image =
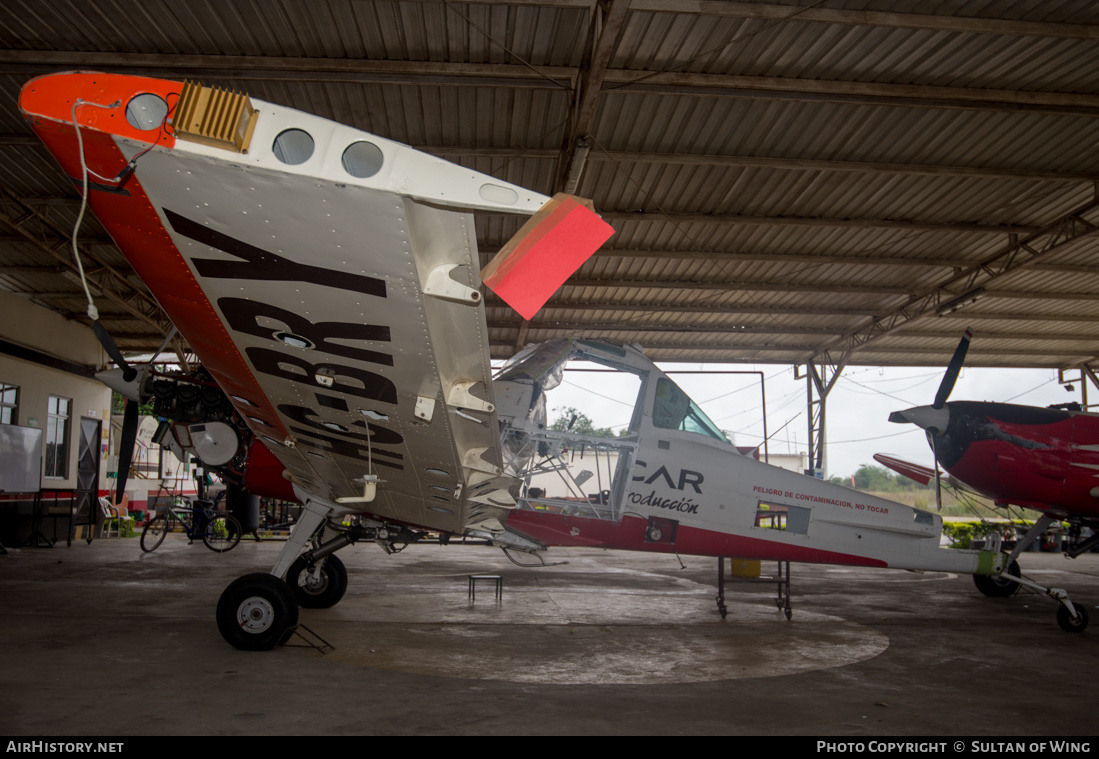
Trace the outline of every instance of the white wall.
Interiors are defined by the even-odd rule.
[[[111,391],[96,380],[42,364],[33,359],[19,358],[11,355],[6,345],[0,352],[0,382],[19,386],[19,394],[16,424],[46,429],[49,395],[71,399],[67,475],[63,478],[41,478],[42,489],[71,489],[76,487],[76,479],[81,417],[102,421],[98,456],[100,467],[99,489],[106,489],[114,483],[107,481],[107,445],[110,432],[110,411]],[[106,365],[107,358],[91,329],[11,294],[0,292],[0,337],[5,341],[67,362],[100,368]]]
[[[66,319],[57,313],[36,305],[21,297],[0,291],[0,336],[6,340],[33,348],[41,352],[75,363],[104,369],[109,360],[90,327],[78,322]]]
[[[788,453],[782,454],[770,453],[768,457],[768,463],[775,466],[791,471],[803,474],[808,466],[808,457],[807,453],[802,452],[795,454]]]

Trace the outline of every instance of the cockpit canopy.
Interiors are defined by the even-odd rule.
[[[511,359],[494,378],[493,387],[506,471],[524,481],[524,502],[539,504],[533,507],[596,511],[593,516],[610,517],[625,490],[641,436],[647,424],[656,429],[675,430],[700,435],[729,446],[727,437],[690,397],[634,346],[579,338],[559,338],[524,350]],[[547,394],[562,384],[566,365],[584,366],[593,364],[613,371],[608,374],[608,403],[620,403],[630,422],[622,429],[593,435],[573,431],[570,424],[563,429],[549,428]]]

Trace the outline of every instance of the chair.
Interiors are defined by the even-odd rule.
[[[103,537],[110,537],[110,533],[112,521],[114,522],[117,537],[121,537],[121,527],[123,520],[131,520],[128,509],[129,500],[128,495],[123,494],[121,502],[117,506],[113,503],[110,497],[104,496],[99,498],[99,503],[104,520],[103,525]]]

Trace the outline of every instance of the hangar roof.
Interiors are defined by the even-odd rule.
[[[29,77],[64,69],[94,69],[200,81],[328,117],[548,194],[564,190],[590,198],[617,232],[530,323],[488,293],[488,317],[494,357],[510,356],[522,345],[565,334],[638,342],[657,361],[918,365],[945,363],[967,325],[976,333],[968,365],[1068,367],[1099,358],[1099,4],[1077,0],[957,0],[918,4],[922,13],[894,11],[917,5],[870,0],[779,0],[755,2],[660,0],[514,0],[490,3],[441,0],[206,0],[6,0],[0,14],[0,287],[80,320],[84,302],[68,243],[79,206],[77,192],[22,121],[15,103]],[[88,218],[79,234],[105,324],[125,351],[150,350],[163,338],[166,320],[97,221]],[[478,220],[478,239],[485,263],[522,220],[489,215]]]

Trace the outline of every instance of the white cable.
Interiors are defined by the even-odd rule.
[[[114,108],[120,106],[120,100],[108,105],[88,102],[78,98],[74,101],[71,111],[71,117],[78,143],[78,152],[82,173],[81,179],[82,183],[81,204],[72,235],[72,245],[73,255],[77,265],[80,278],[88,303],[87,314],[93,322],[98,321],[98,311],[94,303],[78,251],[78,235],[87,206],[89,170],[87,166],[84,152],[81,132],[76,119],[76,110],[79,106],[86,105],[107,109]],[[94,174],[98,178],[103,179],[100,175]]]

